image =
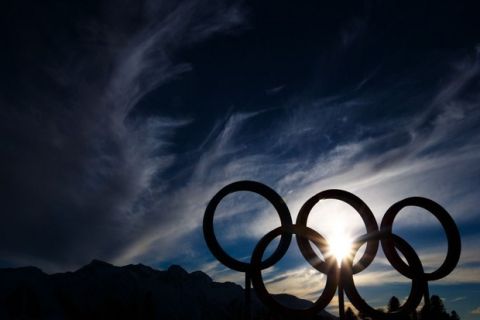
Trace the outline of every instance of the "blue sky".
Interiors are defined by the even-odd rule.
[[[458,224],[462,239],[462,254],[455,272],[431,285],[431,292],[442,296],[449,310],[456,309],[463,319],[477,319],[480,313],[480,259],[476,242],[480,239],[478,206],[480,173],[480,28],[474,5],[466,2],[375,3],[359,1],[336,4],[307,1],[294,5],[285,1],[266,2],[202,1],[185,2],[125,1],[119,5],[109,1],[62,4],[52,2],[8,4],[1,14],[0,92],[1,180],[2,215],[0,252],[2,266],[37,265],[50,272],[75,269],[96,257],[121,265],[140,262],[162,268],[174,263],[192,270],[202,269],[217,280],[242,282],[243,275],[226,270],[209,254],[200,229],[205,208],[212,196],[226,184],[239,180],[255,180],[271,186],[285,199],[294,220],[302,203],[321,190],[337,188],[353,192],[368,204],[379,223],[390,205],[409,196],[425,196],[443,205]],[[232,255],[247,261],[256,242],[279,223],[269,204],[252,194],[241,193],[227,197],[220,207],[214,223],[218,236]],[[442,262],[447,244],[439,222],[421,210],[405,210],[395,219],[394,231],[408,240],[418,252],[427,270],[433,270]],[[265,274],[272,292],[287,292],[314,299],[324,280],[321,275],[314,274],[292,245],[284,259]],[[371,305],[382,306],[392,293],[403,299],[408,293],[408,282],[379,254],[374,263],[354,279]],[[332,200],[317,204],[308,225],[328,237],[340,223],[352,237],[363,233],[362,221],[349,207]]]

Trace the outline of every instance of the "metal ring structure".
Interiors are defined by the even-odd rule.
[[[252,272],[251,274],[253,287],[255,288],[258,298],[266,305],[290,317],[308,317],[317,313],[323,309],[329,304],[336,292],[338,271],[337,265],[335,257],[331,256],[326,259],[326,264],[330,266],[327,271],[327,281],[324,289],[320,297],[314,302],[312,306],[306,309],[292,309],[283,305],[274,299],[267,290],[264,284],[261,272],[261,263],[263,255],[268,245],[275,238],[287,234],[295,234],[299,238],[303,238],[313,242],[325,257],[328,249],[328,244],[324,237],[319,234],[314,230],[304,226],[296,225],[277,227],[265,235],[258,243],[253,252],[251,260]]]
[[[316,194],[308,200],[305,203],[301,208],[297,217],[296,224],[298,225],[307,226],[308,217],[312,209],[319,201],[327,199],[333,199],[342,201],[348,204],[358,212],[364,223],[368,234],[378,231],[378,226],[375,218],[369,207],[359,198],[353,194],[343,190],[331,189]],[[324,260],[319,260],[310,243],[305,237],[297,237],[297,243],[302,254],[305,258],[314,268],[323,273],[326,273]],[[353,273],[358,273],[365,269],[373,260],[377,252],[379,244],[377,239],[371,239],[367,241],[367,246],[363,255],[353,267]]]
[[[393,222],[397,214],[404,208],[408,206],[413,206],[422,208],[433,214],[440,222],[445,231],[448,245],[447,253],[444,262],[437,270],[430,273],[424,273],[425,279],[429,281],[441,279],[448,275],[456,266],[460,257],[461,247],[461,243],[460,234],[454,221],[447,211],[437,203],[429,199],[420,197],[411,197],[400,201],[391,206],[387,211],[384,216],[381,223],[381,230],[386,232],[391,236],[392,230]],[[381,240],[381,245],[386,257],[396,270],[406,277],[411,279],[416,276],[413,271],[401,258],[398,253],[394,248],[393,238],[388,236]]]
[[[288,317],[307,318],[325,308],[332,300],[337,288],[343,302],[343,291],[355,307],[366,315],[378,319],[400,320],[408,313],[414,311],[423,298],[428,305],[428,282],[446,277],[456,266],[459,260],[461,249],[461,241],[458,229],[453,219],[445,209],[437,203],[427,198],[417,197],[407,198],[396,203],[387,210],[381,222],[380,229],[371,210],[360,198],[346,191],[334,189],[319,192],[308,200],[301,208],[297,217],[296,224],[292,224],[292,220],[287,206],[280,196],[272,189],[265,185],[254,181],[240,181],[228,185],[219,191],[208,204],[205,213],[203,224],[204,237],[209,248],[215,257],[226,266],[236,271],[245,272],[246,278],[245,292],[248,293],[250,288],[250,278],[260,300],[270,308]],[[251,191],[264,197],[275,207],[282,225],[266,233],[257,244],[252,254],[250,262],[241,262],[228,255],[218,243],[213,230],[213,220],[215,211],[222,198],[237,191]],[[280,261],[287,251],[294,233],[301,254],[314,268],[327,276],[327,283],[320,297],[308,309],[293,309],[279,303],[266,289],[262,276],[262,271]],[[328,244],[323,236],[307,226],[308,217],[314,206],[322,199],[334,199],[342,201],[353,207],[360,215],[366,227],[366,234],[357,238],[353,244],[353,255],[343,261],[338,269],[335,257],[327,255]],[[419,257],[411,245],[392,231],[395,217],[406,206],[420,207],[432,213],[440,222],[445,231],[448,243],[447,253],[444,261],[438,269],[426,274]],[[386,257],[394,269],[412,281],[409,297],[398,311],[386,313],[376,310],[363,300],[355,286],[353,276],[368,267],[372,262],[378,250],[379,241]],[[280,237],[279,244],[270,257],[262,261],[266,248],[276,237]],[[354,264],[354,258],[361,246],[366,243],[366,249],[361,258]],[[323,256],[323,261],[313,250],[311,243],[315,245]],[[396,249],[405,257],[407,264],[403,261]],[[249,294],[245,296],[249,300]]]
[[[248,272],[250,269],[250,263],[243,262],[235,259],[225,252],[218,242],[214,232],[213,220],[216,209],[221,200],[228,195],[240,191],[249,191],[261,195],[272,204],[280,217],[281,225],[292,225],[291,216],[288,207],[280,196],[271,188],[261,183],[253,181],[239,181],[230,184],[221,189],[211,200],[208,204],[205,213],[203,221],[203,232],[207,245],[212,253],[222,264],[231,269],[242,272]],[[261,269],[268,268],[280,260],[287,251],[291,241],[291,233],[281,237],[279,244],[271,256],[261,263]]]
[[[375,319],[383,319],[400,320],[405,319],[405,316],[414,311],[421,301],[424,289],[427,283],[423,275],[423,267],[419,258],[412,247],[403,239],[395,234],[391,235],[379,232],[370,236],[362,237],[354,242],[353,251],[352,255],[347,259],[343,259],[340,274],[344,291],[352,304],[361,312]],[[366,303],[361,297],[354,283],[353,274],[354,274],[352,266],[353,260],[360,247],[367,241],[371,239],[385,239],[386,236],[391,236],[395,247],[404,255],[412,271],[416,276],[412,277],[412,286],[408,297],[405,303],[397,310],[393,312],[385,313],[377,310]]]

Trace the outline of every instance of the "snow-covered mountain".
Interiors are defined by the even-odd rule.
[[[243,303],[244,291],[242,287],[231,282],[221,283],[213,282],[209,276],[200,271],[189,273],[179,266],[171,266],[167,271],[160,271],[141,264],[117,267],[102,261],[96,260],[74,272],[59,273],[49,275],[34,267],[0,269],[0,319],[210,319],[243,319]],[[278,315],[273,315],[252,295],[252,319],[283,319]],[[312,302],[283,294],[279,299],[293,307],[304,308]],[[313,319],[337,319],[325,311]]]

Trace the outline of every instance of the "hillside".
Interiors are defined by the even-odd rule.
[[[244,289],[240,286],[231,282],[221,283],[215,282],[207,275],[200,271],[189,273],[179,266],[171,266],[167,271],[160,271],[141,264],[118,267],[95,259],[89,264],[74,272],[59,273],[49,275],[34,267],[0,269],[0,319],[210,319],[242,319],[242,312]],[[279,316],[271,314],[253,295],[252,307],[253,319],[283,319]],[[291,306],[304,307],[312,302],[285,295],[277,297]],[[314,319],[337,319],[325,311]]]

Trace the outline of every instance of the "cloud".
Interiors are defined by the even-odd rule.
[[[472,181],[468,178],[479,173],[471,168],[480,156],[478,131],[473,128],[479,122],[478,103],[478,96],[474,96],[471,102],[460,101],[457,96],[464,86],[468,85],[467,79],[472,79],[472,69],[476,69],[477,60],[474,60],[470,69],[464,68],[439,92],[426,112],[415,113],[405,118],[393,118],[380,125],[380,132],[386,127],[385,133],[363,139],[354,138],[342,144],[338,144],[332,149],[311,162],[303,158],[305,165],[299,164],[303,168],[285,175],[277,183],[277,189],[281,190],[287,188],[294,191],[288,195],[287,200],[292,212],[297,212],[305,197],[327,188],[342,188],[359,194],[372,208],[378,218],[393,203],[407,196],[420,195],[427,196],[447,206],[457,220],[471,218],[475,213],[469,205],[477,195],[473,192],[459,192],[458,187],[468,189],[464,181]],[[469,135],[461,143],[455,144],[455,137]],[[301,122],[291,131],[298,132],[304,129]],[[323,129],[320,129],[309,133],[321,137]],[[327,115],[317,127],[322,128],[322,123],[329,120],[335,122]],[[401,134],[407,138],[403,141],[397,140]],[[434,188],[433,185],[441,185],[443,188]],[[456,201],[457,195],[464,199]],[[461,115],[468,112],[468,118]]]
[[[159,257],[166,259],[177,259],[180,252],[192,252],[193,257],[200,258],[199,243],[192,235],[198,233],[207,201],[221,188],[232,181],[248,179],[264,182],[274,187],[286,200],[294,219],[300,207],[306,199],[322,189],[339,188],[356,193],[371,207],[379,222],[386,209],[395,202],[409,196],[426,196],[439,202],[451,212],[457,222],[467,221],[475,216],[475,202],[478,196],[466,181],[479,174],[474,168],[480,156],[479,134],[475,127],[480,115],[474,107],[478,102],[478,97],[474,95],[472,100],[464,101],[461,93],[474,77],[469,68],[462,68],[439,90],[425,108],[410,114],[356,128],[341,143],[327,144],[316,150],[315,145],[322,136],[336,131],[336,126],[346,125],[343,116],[337,116],[334,107],[349,109],[353,106],[363,106],[376,103],[373,97],[339,102],[340,97],[326,98],[310,106],[289,110],[268,128],[254,133],[246,143],[246,129],[261,117],[261,113],[233,113],[219,125],[199,149],[193,153],[196,160],[179,179],[181,186],[170,193],[156,197],[157,208],[172,213],[159,223],[152,223],[150,228],[145,228],[143,237],[118,256],[118,261],[125,262],[134,259],[145,259],[152,262]],[[252,239],[259,238],[279,223],[267,202],[251,209],[257,212],[255,218],[237,223],[225,229],[231,239]],[[350,221],[352,235],[364,231],[360,219],[347,210],[340,212],[328,204],[321,213],[312,213],[309,223],[328,237],[329,223],[340,218]],[[238,200],[225,203],[230,214],[221,219],[243,215],[249,207]],[[433,223],[427,215],[415,215],[413,219],[399,219],[398,228]],[[364,131],[375,125],[379,134],[365,136]],[[450,143],[450,137],[467,136],[462,143]],[[392,283],[396,279],[390,272],[380,275]],[[460,273],[457,278],[467,282],[465,277]],[[353,111],[349,116],[358,117]],[[469,117],[461,117],[468,111]],[[296,157],[288,157],[291,152]],[[297,151],[304,156],[298,157]]]
[[[266,89],[266,94],[269,95],[275,95],[279,93],[285,89],[285,85],[278,85],[280,86],[273,87],[267,90]]]
[[[243,20],[240,7],[234,3],[189,1],[184,3],[144,1],[138,2],[133,1],[120,4],[107,2],[99,3],[86,14],[83,8],[70,7],[66,9],[41,8],[49,18],[39,25],[48,36],[48,42],[39,43],[35,40],[37,19],[22,30],[12,49],[21,48],[24,43],[43,61],[20,60],[18,74],[33,74],[32,83],[14,81],[13,98],[4,90],[0,96],[1,109],[0,134],[5,139],[0,167],[3,221],[0,227],[2,257],[14,264],[37,264],[50,271],[76,267],[95,257],[110,260],[122,254],[124,249],[143,235],[143,231],[150,223],[161,224],[165,214],[156,202],[156,197],[168,188],[168,181],[163,177],[177,157],[170,150],[174,132],[192,122],[190,118],[170,118],[159,114],[149,116],[134,112],[134,108],[153,89],[191,69],[190,65],[175,61],[173,57],[178,50],[203,40],[215,33],[233,31]],[[17,20],[21,21],[28,12],[18,9]],[[66,28],[73,33],[67,37],[63,33]],[[41,68],[35,75],[34,68]],[[70,22],[65,17],[74,17]],[[52,44],[60,48],[57,52]]]
[[[273,294],[280,294],[285,293],[292,294],[298,297],[311,300],[316,300],[323,289],[326,279],[324,275],[310,267],[303,266],[286,271],[280,271],[274,266],[262,271],[262,275],[266,287],[269,292]],[[217,262],[210,262],[203,265],[200,269],[210,275],[216,281],[223,282],[227,281],[239,283],[243,286],[244,282],[244,273],[236,272],[226,268]]]
[[[452,302],[456,302],[461,301],[466,299],[468,297],[462,296],[458,297],[455,298],[450,300]]]
[[[260,115],[247,116],[241,113],[234,113],[226,120],[222,129],[203,146],[184,186],[175,192],[173,199],[189,199],[185,201],[169,201],[180,205],[170,210],[180,213],[179,218],[188,215],[189,221],[177,219],[176,236],[169,240],[157,235],[150,240],[150,245],[135,251],[138,256],[153,256],[170,251],[164,245],[181,237],[188,242],[188,235],[198,231],[206,204],[216,191],[234,180],[251,179],[267,183],[283,196],[294,218],[304,201],[319,191],[332,188],[340,188],[356,193],[371,207],[379,223],[387,207],[408,196],[425,196],[437,201],[447,209],[459,224],[466,223],[476,216],[475,205],[479,195],[472,186],[479,173],[476,164],[480,157],[480,134],[476,128],[480,120],[480,114],[477,107],[480,100],[477,93],[465,93],[478,79],[478,56],[468,62],[470,67],[456,68],[449,80],[434,92],[423,108],[415,109],[398,116],[354,125],[344,118],[345,113],[354,118],[362,117],[363,107],[376,104],[375,96],[353,98],[346,101],[340,97],[324,98],[297,108],[289,108],[266,129],[260,129],[253,138],[245,133],[250,124],[258,120]],[[269,206],[257,207],[257,218],[227,230],[231,237],[241,239],[259,238],[278,224]],[[343,217],[352,224],[350,232],[364,232],[360,218],[352,218],[351,213],[334,211],[335,203],[332,207],[326,206],[322,213],[314,212],[308,222],[328,237],[329,222]],[[470,254],[464,250],[459,268],[443,282],[476,282],[478,269],[461,265]],[[371,284],[373,279],[381,279],[387,283],[406,282],[393,271],[378,271],[359,275],[357,282],[365,285]],[[412,216],[407,214],[395,224],[398,230],[432,224],[429,215],[419,214]],[[241,202],[230,204],[232,217],[247,210]],[[428,263],[438,262],[442,257],[436,254],[424,256]],[[359,111],[350,111],[354,105]],[[330,142],[342,138],[339,143]],[[464,239],[468,244],[473,239]],[[323,139],[327,134],[333,137]]]
[[[212,277],[213,281],[222,282],[232,282],[240,284],[244,287],[245,276],[243,273],[237,272],[229,269],[225,267],[217,261],[211,261],[200,266],[199,269],[207,274]]]
[[[231,143],[236,133],[245,121],[256,115],[256,113],[249,114],[234,114],[227,119],[222,130],[206,149],[197,156],[197,160],[187,173],[188,178],[178,177],[183,186],[173,189],[168,193],[156,195],[154,209],[171,213],[163,216],[161,223],[152,223],[144,228],[142,237],[127,248],[122,255],[117,256],[118,263],[124,263],[133,259],[144,259],[152,263],[159,255],[165,259],[172,258],[180,252],[192,250],[199,243],[193,243],[188,240],[188,235],[197,230],[202,222],[203,216],[207,201],[222,187],[245,176],[254,176],[269,166],[260,164],[262,156],[251,155],[239,156],[238,152],[240,148]],[[238,206],[234,212],[242,212],[242,206]],[[177,251],[181,244],[183,250]]]
[[[478,315],[480,314],[480,307],[478,307],[476,308],[469,313],[473,314]]]

